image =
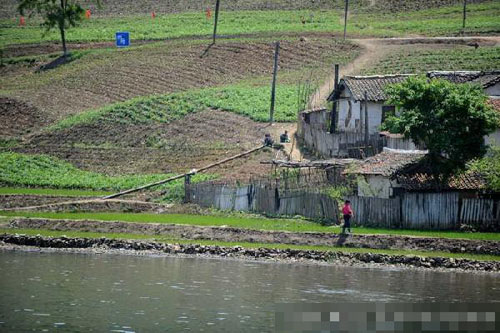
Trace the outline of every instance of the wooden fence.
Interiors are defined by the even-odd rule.
[[[362,226],[430,230],[458,230],[464,223],[478,230],[491,231],[500,231],[500,201],[488,199],[470,199],[462,198],[458,192],[443,192],[441,193],[407,193],[399,197],[388,199],[354,196],[347,197],[351,202],[355,214],[352,221],[354,226]],[[285,191],[277,185],[246,185],[242,186],[208,183],[191,185],[190,191],[191,201],[205,207],[214,207],[219,209],[256,212],[274,216],[278,215],[289,216],[301,215],[311,219],[324,221],[335,224],[341,222],[339,203],[327,194],[302,190]]]

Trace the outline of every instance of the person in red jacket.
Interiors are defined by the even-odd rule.
[[[346,227],[347,228],[349,233],[351,233],[350,222],[351,217],[355,216],[354,215],[354,213],[350,204],[350,200],[346,200],[344,206],[343,205],[342,211],[344,219],[344,224],[342,230],[342,234],[345,234]]]

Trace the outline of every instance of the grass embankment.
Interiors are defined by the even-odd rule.
[[[0,187],[0,195],[29,195],[52,196],[79,197],[94,197],[107,195],[114,193],[109,191],[94,191],[86,190],[64,189],[38,188],[29,188],[7,187]]]
[[[391,54],[364,72],[367,75],[405,73],[425,73],[431,70],[446,70],[450,71],[465,70],[483,70],[485,71],[500,68],[500,47],[482,47],[475,49],[469,46],[457,47],[452,49],[434,50],[407,50]]]
[[[93,18],[67,31],[67,40],[76,42],[91,41],[112,41],[116,31],[130,31],[132,40],[146,40],[212,34],[213,19],[207,20],[203,12],[162,15],[158,15],[154,20],[148,15],[120,17]],[[300,32],[342,32],[343,26],[340,12],[335,10],[279,10],[275,11],[223,11],[219,17],[218,34],[222,35]],[[348,22],[349,34],[371,36],[402,36],[407,34],[440,35],[458,34],[462,27],[462,5],[396,13],[384,13],[380,12],[352,14]],[[44,36],[39,20],[28,20],[26,27],[19,27],[16,20],[2,19],[0,23],[5,31],[0,46],[11,44],[28,43],[37,43],[43,41],[59,41],[59,33],[54,30]],[[500,31],[500,24],[498,20],[500,13],[500,3],[494,1],[481,4],[470,4],[468,8],[467,27],[464,32],[471,34],[492,33]]]
[[[292,219],[280,219],[234,216],[213,216],[178,214],[159,214],[137,213],[93,213],[83,212],[79,213],[73,212],[64,213],[60,212],[55,213],[49,212],[14,212],[10,211],[6,212],[0,211],[0,216],[18,216],[40,218],[59,219],[82,220],[117,221],[135,223],[165,223],[204,226],[223,226],[247,229],[274,231],[305,232],[341,233],[341,228],[337,226],[324,226],[317,223],[304,220]],[[435,237],[457,239],[492,240],[500,242],[500,233],[470,233],[446,231],[426,231],[391,229],[384,229],[357,227],[353,229],[355,234],[370,234],[411,236],[422,237]]]
[[[10,152],[0,153],[0,183],[18,186],[28,186],[32,187],[37,186],[43,187],[44,186],[63,189],[113,190],[117,191],[127,189],[168,178],[173,175],[167,174],[126,175],[120,176],[110,176],[103,174],[81,170],[66,162],[60,160],[56,158],[44,155],[28,155]],[[181,180],[158,186],[159,189],[168,189],[171,194],[178,194],[182,191],[183,181]],[[198,174],[192,178],[194,182],[205,181],[214,177],[213,175]]]
[[[118,233],[96,233],[86,232],[58,231],[35,229],[12,229],[0,227],[0,233],[13,234],[22,234],[35,236],[38,235],[46,237],[63,237],[61,236],[76,238],[100,238],[104,237],[110,239],[135,240],[153,241],[166,243],[191,244],[196,244],[210,246],[224,246],[228,247],[235,246],[239,246],[250,249],[263,248],[304,250],[341,252],[350,253],[374,253],[392,255],[420,256],[425,257],[438,257],[462,259],[479,260],[496,261],[500,260],[500,256],[490,255],[482,255],[462,253],[453,253],[438,251],[417,251],[403,250],[350,248],[342,247],[318,246],[294,245],[270,243],[229,242],[202,240],[189,240],[147,235]]]

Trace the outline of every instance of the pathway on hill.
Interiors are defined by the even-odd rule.
[[[347,65],[340,67],[340,78],[347,75],[354,75],[359,74],[365,69],[379,61],[392,52],[397,52],[411,45],[419,45],[423,44],[430,45],[463,44],[468,44],[477,42],[479,45],[496,46],[500,45],[500,36],[472,36],[468,37],[418,37],[394,38],[353,39],[353,42],[361,46],[362,50],[359,56],[353,61]],[[324,107],[326,103],[326,99],[333,89],[334,83],[334,76],[333,72],[331,77],[319,87],[315,94],[311,97],[308,108],[313,109]],[[292,160],[296,160],[300,161],[305,158],[296,145],[292,146],[289,151]],[[291,135],[295,136],[297,129],[295,125],[290,131]]]

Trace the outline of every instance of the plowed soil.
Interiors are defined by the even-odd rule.
[[[48,154],[65,160],[83,169],[111,174],[140,173],[156,173],[185,172],[192,168],[198,168],[257,146],[261,143],[266,132],[280,132],[291,125],[282,124],[269,128],[267,124],[258,123],[241,116],[232,113],[214,110],[209,110],[191,114],[180,120],[167,124],[148,126],[126,126],[119,124],[109,124],[104,127],[98,125],[83,125],[59,132],[39,135],[33,138],[29,145],[14,150],[26,153]],[[271,160],[275,153],[268,149],[237,160],[210,171],[231,179],[243,179],[268,173],[270,168],[259,163],[263,160]],[[147,147],[148,137],[165,144],[159,148]],[[95,147],[105,142],[114,146]]]
[[[216,44],[206,52],[207,44],[183,43],[171,41],[140,48],[130,49],[123,53],[113,50],[87,54],[71,63],[54,70],[35,74],[36,66],[25,63],[0,67],[0,73],[3,77],[2,84],[4,89],[9,91],[10,96],[26,101],[58,118],[119,101],[123,101],[139,96],[168,93],[203,87],[234,83],[252,77],[265,75],[270,77],[273,65],[272,61],[274,46],[272,42],[228,42]],[[360,48],[352,44],[339,44],[330,39],[321,38],[312,40],[302,41],[298,39],[282,42],[280,56],[280,68],[282,72],[305,69],[311,67],[327,68],[331,66],[332,58],[350,58]]]
[[[27,103],[18,101],[10,98],[0,97],[0,138],[6,139],[7,138],[14,138],[37,130],[47,124],[49,121],[38,109],[32,106]]]

